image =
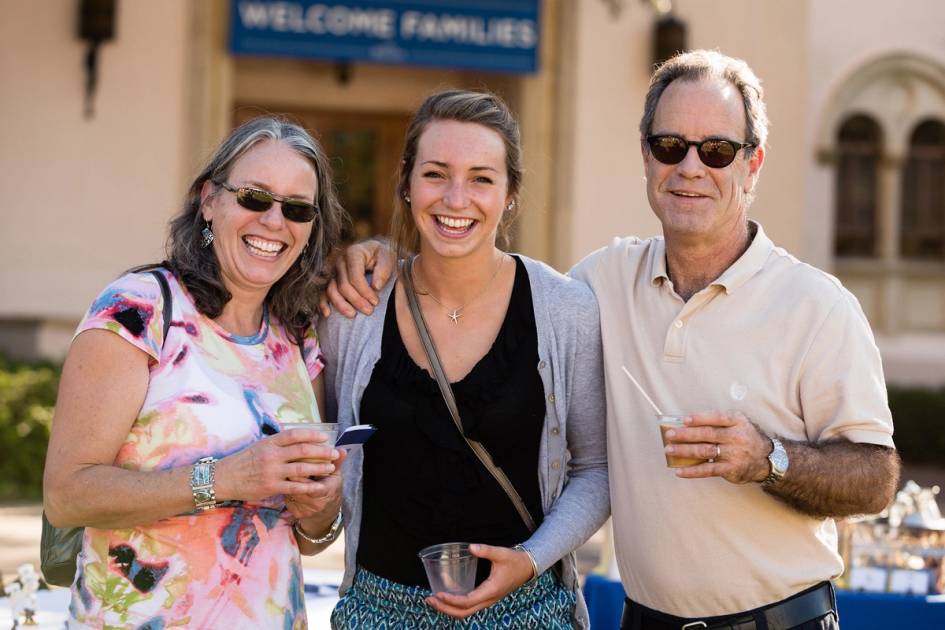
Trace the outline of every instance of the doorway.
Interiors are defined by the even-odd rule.
[[[321,143],[332,164],[334,179],[341,204],[352,218],[353,230],[352,237],[357,240],[388,233],[392,213],[397,165],[401,154],[409,116],[404,114],[384,114],[315,109],[286,109],[278,107],[264,107],[244,103],[236,105],[233,124],[238,125],[263,112],[277,112],[302,125]]]

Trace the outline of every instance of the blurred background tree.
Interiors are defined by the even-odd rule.
[[[15,361],[0,354],[0,501],[38,499],[42,496],[42,477],[60,373],[60,365],[49,362],[37,362]]]

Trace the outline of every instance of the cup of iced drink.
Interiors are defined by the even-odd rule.
[[[661,435],[663,446],[667,446],[666,433],[668,430],[682,428],[685,426],[683,420],[685,416],[679,415],[664,414],[662,415],[656,415]],[[706,459],[699,458],[683,457],[666,453],[665,458],[668,467],[674,468],[697,465],[706,462]]]
[[[320,445],[333,447],[337,439],[338,433],[338,427],[337,423],[316,422],[298,422],[294,423],[287,423],[283,425],[283,430],[308,429],[314,429],[329,436],[327,442],[320,443]],[[331,463],[331,459],[308,458],[304,458],[297,461],[316,464],[319,463]]]

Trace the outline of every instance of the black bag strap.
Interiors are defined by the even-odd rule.
[[[159,284],[161,289],[163,301],[162,311],[163,319],[163,329],[162,348],[167,336],[170,328],[172,317],[172,306],[173,306],[171,293],[169,285],[160,267],[149,270],[149,273],[155,277]]]
[[[68,587],[74,580],[77,568],[77,557],[81,550],[84,527],[57,528],[52,526],[43,512],[41,520],[42,526],[40,554],[41,560],[41,570],[45,579],[49,584]],[[163,323],[163,332],[162,347],[166,340],[172,322],[172,296],[168,282],[162,271],[162,267],[169,268],[166,264],[136,269],[131,271],[136,272],[147,271],[154,276],[160,285],[163,301],[162,309]]]
[[[535,522],[517,491],[502,469],[495,464],[490,454],[480,442],[469,438],[465,435],[453,391],[440,361],[437,350],[422,313],[416,294],[412,278],[413,258],[401,261],[401,276],[414,322],[441,393],[456,427],[470,448],[508,496],[522,520],[530,532],[534,532],[537,527]]]

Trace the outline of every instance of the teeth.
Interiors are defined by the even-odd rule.
[[[277,254],[284,248],[284,244],[253,237],[244,237],[244,242],[254,249],[258,250],[265,254],[272,255]]]
[[[466,229],[472,224],[474,220],[470,218],[455,218],[437,215],[436,218],[438,222],[454,229]]]
[[[692,197],[700,197],[701,195],[691,193],[683,192],[675,192],[674,194],[679,195],[677,196]]]

